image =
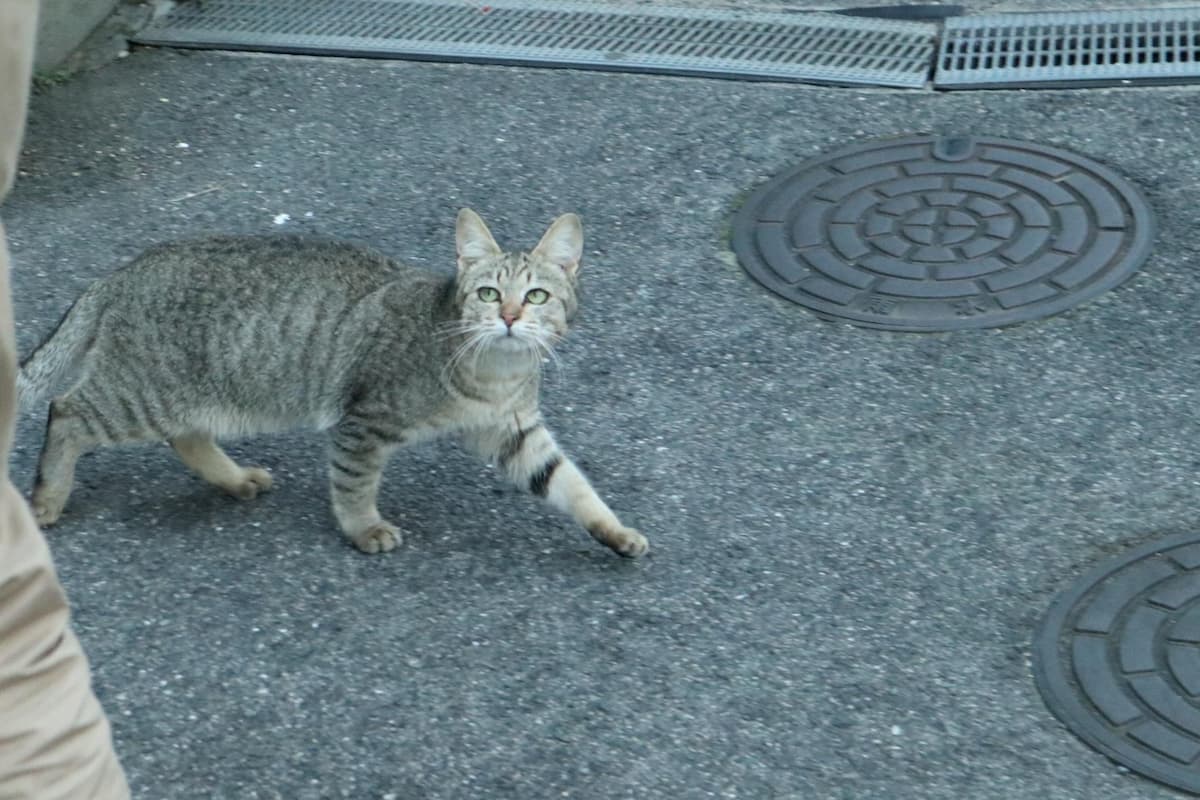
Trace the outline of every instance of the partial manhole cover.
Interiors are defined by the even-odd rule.
[[[1034,641],[1034,672],[1040,690],[1049,707],[1079,737],[1114,760],[1146,776],[1187,791],[1200,793],[1200,534],[1174,537],[1143,546],[1088,573],[1054,601]]]
[[[747,273],[771,290],[823,316],[875,328],[910,331],[937,331],[1001,326],[1052,315],[1110,289],[1132,274],[1150,253],[1153,217],[1135,188],[1108,168],[1066,150],[1000,138],[918,136],[868,142],[807,162],[760,187],[734,216],[732,245]]]

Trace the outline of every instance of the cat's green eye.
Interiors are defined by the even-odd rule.
[[[498,302],[501,296],[499,290],[493,287],[483,287],[478,290],[478,295],[480,299],[486,302]]]
[[[536,288],[529,291],[526,295],[526,299],[529,303],[537,305],[543,304],[548,301],[550,294],[545,290]]]

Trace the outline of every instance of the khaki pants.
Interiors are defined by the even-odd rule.
[[[26,504],[9,480],[7,464],[12,442],[15,414],[15,341],[8,279],[9,265],[7,249],[0,226],[0,800],[112,800],[130,797],[125,778],[113,752],[109,725],[91,689],[87,660],[69,625],[67,600],[55,574],[47,547]],[[0,201],[11,187],[22,137],[36,26],[37,0],[0,0]]]

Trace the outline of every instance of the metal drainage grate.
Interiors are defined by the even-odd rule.
[[[1138,11],[1088,11],[1061,13],[1005,14],[947,19],[936,63],[934,87],[946,89],[958,88],[1111,85],[1131,82],[1162,83],[1200,79],[1200,7]]]
[[[1089,572],[1054,600],[1034,640],[1033,665],[1036,682],[1048,706],[1079,737],[1114,760],[1152,779],[1200,795],[1200,536],[1193,534],[1161,540],[1138,548]]]
[[[1008,325],[1055,314],[1110,289],[1133,273],[1150,252],[1153,221],[1148,207],[1133,186],[1104,166],[1065,150],[1020,141],[987,137],[940,137],[925,135],[856,145],[801,165],[759,187],[736,214],[732,226],[732,246],[745,270],[768,289],[823,316],[868,327],[906,331],[940,331]]]
[[[180,4],[133,39],[139,44],[311,54],[405,58],[581,68],[852,85],[861,84],[917,88],[927,85],[937,26],[933,24],[845,17],[836,15],[678,9],[599,9],[593,4],[523,0],[307,0],[301,3],[272,0],[208,0]]]

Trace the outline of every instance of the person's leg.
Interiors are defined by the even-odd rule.
[[[7,246],[0,226],[0,800],[123,800],[130,796],[126,780],[114,754],[109,725],[92,690],[87,660],[69,625],[68,603],[53,568],[50,554],[28,508],[9,480],[7,466],[15,421],[15,340],[9,291]],[[25,116],[37,16],[37,0],[0,0],[0,201],[7,192],[15,174]]]
[[[50,555],[23,499],[10,483],[0,489],[0,750],[0,797],[4,800],[120,800],[130,797],[125,778],[114,753],[109,725],[92,690],[87,660],[70,626],[67,601],[53,569]]]
[[[38,0],[0,0],[0,204],[7,195],[15,178],[24,129],[36,32]],[[0,456],[0,482],[8,480],[7,457],[11,448],[15,416],[17,362],[9,285],[9,269],[7,253],[3,254],[4,263],[0,273]],[[5,241],[0,228],[0,242]]]

